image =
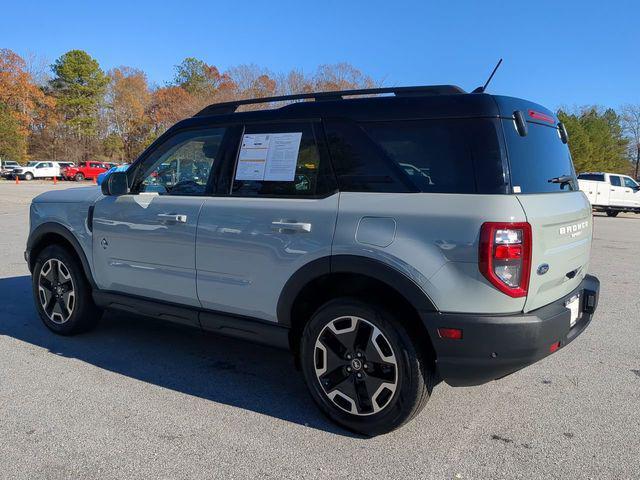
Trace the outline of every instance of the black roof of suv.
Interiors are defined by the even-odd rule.
[[[459,87],[452,85],[396,87],[311,93],[250,99],[214,104],[203,109],[195,115],[178,123],[174,127],[182,127],[212,122],[219,123],[231,123],[251,121],[265,121],[310,118],[315,117],[347,117],[356,121],[431,118],[510,117],[516,109],[526,111],[532,109],[551,117],[557,122],[554,113],[542,106],[526,100],[483,93],[468,93]],[[238,112],[239,108],[246,105],[266,104],[270,104],[270,109],[255,110]]]

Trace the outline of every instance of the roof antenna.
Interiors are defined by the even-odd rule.
[[[494,75],[501,64],[503,60],[501,57],[484,85],[475,89],[472,93],[484,93],[487,87],[491,81]]]

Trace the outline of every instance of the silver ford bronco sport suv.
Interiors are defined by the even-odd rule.
[[[482,93],[467,93],[454,86],[427,86],[309,94],[216,104],[171,127],[124,172],[112,173],[101,186],[47,192],[34,199],[30,211],[30,233],[25,256],[32,274],[35,305],[46,327],[67,336],[93,327],[104,309],[121,310],[290,349],[316,403],[325,414],[347,429],[369,435],[390,432],[419,414],[439,380],[454,386],[478,385],[510,374],[566,346],[588,327],[598,303],[599,281],[587,274],[592,236],[591,207],[578,186],[568,147],[566,130],[550,110],[525,100]],[[271,109],[237,112],[242,105],[268,102]]]

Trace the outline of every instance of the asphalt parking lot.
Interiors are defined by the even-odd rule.
[[[28,231],[28,205],[33,196],[47,189],[76,187],[76,183],[24,182],[18,185],[2,180],[0,194],[0,478],[315,478],[530,479],[534,478],[637,479],[640,472],[640,215],[622,215],[617,218],[596,217],[591,272],[600,278],[602,287],[599,309],[589,329],[567,348],[535,365],[502,380],[479,387],[454,389],[444,384],[437,386],[427,407],[415,421],[393,433],[368,440],[331,425],[316,409],[288,353],[129,316],[107,314],[95,332],[69,338],[55,336],[43,327],[33,307],[28,272],[22,256]]]

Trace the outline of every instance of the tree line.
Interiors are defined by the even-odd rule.
[[[209,104],[239,99],[312,92],[375,87],[382,84],[352,65],[345,63],[319,66],[311,75],[295,70],[286,73],[274,73],[257,65],[242,65],[223,71],[199,59],[190,57],[175,66],[173,79],[164,86],[151,85],[145,73],[133,67],[123,66],[104,72],[98,61],[82,50],[70,50],[47,66],[30,58],[25,59],[8,49],[0,49],[0,158],[24,161],[37,159],[82,161],[90,159],[130,163],[148,145],[174,123],[195,113]],[[612,171],[637,174],[640,157],[640,106],[628,105],[618,110],[595,106],[577,109],[559,109],[558,116],[565,123],[570,136],[569,143],[577,171]],[[263,104],[243,108],[264,108]]]
[[[24,59],[11,50],[0,48],[0,158],[24,161],[31,159],[65,160],[78,161],[91,159],[124,162],[132,161],[147,146],[174,123],[195,113],[209,104],[239,99],[310,92],[376,87],[374,80],[350,64],[321,65],[311,76],[298,71],[276,74],[256,65],[241,65],[222,72],[216,67],[196,58],[186,58],[176,67],[173,80],[164,86],[150,85],[145,72],[125,65],[105,72],[94,58],[82,50],[72,50],[61,56],[48,68]]]

